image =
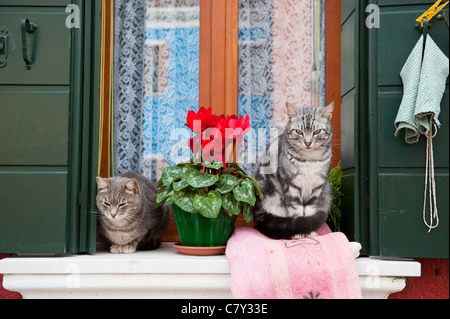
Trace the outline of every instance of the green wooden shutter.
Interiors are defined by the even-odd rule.
[[[426,1],[400,0],[360,1],[342,0],[342,141],[343,191],[346,197],[344,201],[344,228],[349,235],[363,244],[365,254],[387,256],[448,258],[449,246],[448,194],[449,190],[449,109],[448,83],[441,106],[442,112],[439,118],[442,126],[433,142],[440,226],[429,234],[422,220],[425,168],[426,139],[422,137],[420,143],[413,145],[406,144],[403,137],[394,137],[394,122],[403,94],[403,88],[400,72],[421,34],[415,27],[415,19],[433,4]],[[433,19],[430,34],[444,53],[449,56],[448,28],[444,23]],[[367,15],[366,6],[370,4],[378,5],[380,12],[380,28],[368,29],[365,24]]]
[[[92,192],[88,174],[92,174],[90,155],[95,147],[92,143],[91,109],[96,107],[90,96],[91,84],[85,82],[83,74],[91,64],[90,52],[84,52],[85,41],[91,39],[84,25],[84,15],[91,12],[91,2],[75,1],[80,9],[81,29],[66,27],[67,13],[65,8],[73,1],[3,1],[0,5],[0,26],[8,31],[6,64],[0,70],[0,251],[7,253],[70,253],[95,249],[95,239],[89,238],[90,244],[87,243],[88,233],[92,235],[93,222],[88,222],[91,218],[80,213],[82,195]],[[23,18],[37,25],[37,29],[32,33],[25,32],[27,47],[26,57],[32,62],[29,71],[24,61],[22,26]]]

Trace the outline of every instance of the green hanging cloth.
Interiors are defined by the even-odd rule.
[[[437,227],[439,223],[436,194],[436,188],[434,176],[434,161],[432,140],[437,135],[437,130],[441,125],[438,119],[441,110],[440,105],[446,86],[446,82],[449,72],[449,60],[446,55],[442,52],[433,40],[430,35],[425,37],[422,35],[407,60],[400,74],[402,78],[404,86],[404,94],[402,100],[395,122],[395,136],[398,136],[401,130],[405,129],[405,142],[409,144],[413,144],[418,142],[421,134],[425,135],[427,139],[425,184],[423,214],[423,221],[428,228],[428,232]],[[426,215],[427,192],[428,193],[430,214],[428,219]]]
[[[440,105],[446,84],[446,79],[449,73],[449,60],[432,39],[429,34],[426,39],[425,50],[423,50],[424,44],[424,36],[421,37],[414,48],[405,64],[400,74],[402,78],[404,86],[404,94],[395,122],[395,136],[398,136],[401,130],[405,128],[405,141],[410,144],[418,143],[421,134],[427,135],[432,128],[430,125],[430,121],[434,123],[437,127],[441,127],[438,119],[440,112]]]

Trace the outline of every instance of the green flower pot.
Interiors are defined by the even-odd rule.
[[[222,208],[217,218],[211,219],[205,217],[198,213],[189,213],[174,204],[172,206],[175,220],[182,246],[201,247],[210,247],[225,246],[232,233],[237,216],[233,215],[229,216]]]

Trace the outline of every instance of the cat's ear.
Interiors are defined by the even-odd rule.
[[[298,111],[296,110],[295,106],[288,102],[286,102],[286,105],[287,113],[290,119],[291,118],[292,118],[298,115]]]
[[[139,194],[139,186],[138,182],[134,179],[129,179],[123,186],[124,190],[128,193],[131,194]]]
[[[332,118],[334,108],[335,104],[333,101],[330,105],[326,106],[322,114],[322,117],[327,118],[325,119],[331,120]]]
[[[97,184],[98,188],[98,192],[101,192],[106,191],[110,188],[110,184],[106,181],[106,179],[100,177],[96,177]]]

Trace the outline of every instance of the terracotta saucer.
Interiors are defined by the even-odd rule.
[[[225,253],[226,246],[204,247],[202,247],[182,246],[180,242],[178,242],[172,245],[175,247],[179,253],[186,255],[197,256],[205,256],[220,255]]]

